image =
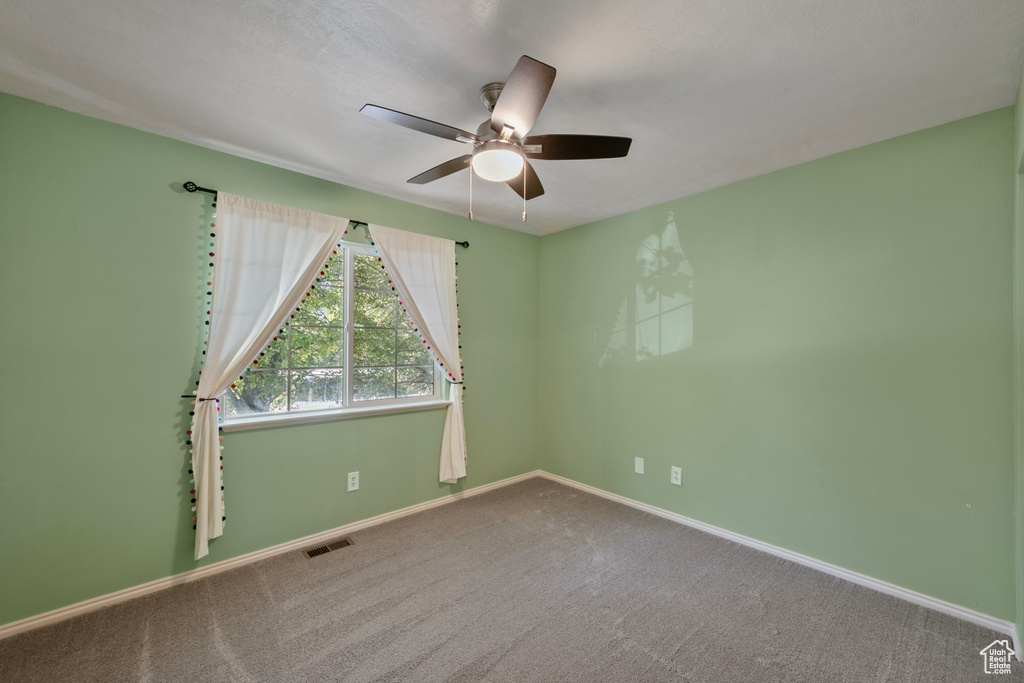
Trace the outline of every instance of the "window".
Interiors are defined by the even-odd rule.
[[[280,329],[253,367],[224,393],[226,418],[262,414],[273,414],[344,409],[350,407],[398,403],[439,397],[439,382],[434,363],[407,315],[402,309],[372,248],[346,245],[323,270],[287,325]]]

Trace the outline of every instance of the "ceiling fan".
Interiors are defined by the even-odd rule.
[[[442,138],[473,145],[472,153],[449,160],[410,179],[409,183],[426,184],[467,168],[483,179],[498,182],[505,182],[526,201],[544,194],[543,186],[528,159],[567,160],[617,158],[627,156],[632,138],[608,136],[561,134],[527,136],[542,109],[555,78],[555,68],[524,55],[519,60],[505,83],[490,83],[481,88],[481,97],[491,113],[491,117],[480,125],[475,133],[372,104],[363,105],[361,112],[378,119]]]

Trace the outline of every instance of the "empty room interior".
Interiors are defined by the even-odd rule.
[[[1017,0],[783,0],[779,2],[450,2],[7,0],[0,7],[0,681],[963,681],[1024,678],[1024,471],[1024,4]]]

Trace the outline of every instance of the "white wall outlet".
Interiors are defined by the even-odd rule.
[[[635,457],[635,473],[640,474],[644,474],[644,459],[640,457]]]
[[[682,472],[681,467],[671,466],[671,474],[670,481],[672,485],[682,486]]]
[[[349,492],[354,491],[359,489],[359,471],[348,473],[347,485],[347,489]]]

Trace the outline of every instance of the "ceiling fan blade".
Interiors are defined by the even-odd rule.
[[[524,150],[526,156],[532,159],[555,160],[565,160],[618,158],[627,156],[631,143],[631,138],[623,137],[586,135],[553,135],[530,136],[523,141],[525,146],[539,145],[542,149],[538,152]]]
[[[391,123],[449,140],[471,143],[479,141],[478,136],[474,134],[451,126],[371,104],[366,104],[361,108],[360,112],[383,121]]]
[[[407,183],[421,184],[425,184],[444,177],[469,167],[473,155],[468,154],[450,160],[436,166],[408,180]]]
[[[544,189],[537,175],[532,166],[529,162],[524,160],[524,171],[526,174],[526,194],[525,198],[529,200],[544,194]],[[523,174],[521,173],[515,178],[505,182],[522,197],[524,192],[523,179]]]
[[[518,139],[525,137],[537,118],[545,102],[556,75],[556,69],[524,55],[520,59],[505,83],[498,100],[493,110],[490,125],[493,130],[500,133],[506,124],[514,129],[513,136]]]

